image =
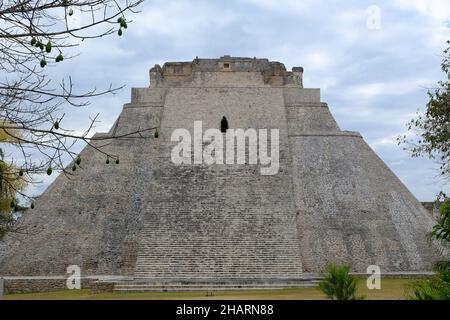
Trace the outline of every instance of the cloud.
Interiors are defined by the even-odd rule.
[[[384,137],[376,141],[371,143],[371,147],[376,150],[383,147],[392,148],[392,147],[397,145],[397,136],[391,136],[389,137]]]
[[[319,50],[321,51],[306,53],[304,59],[304,64],[307,65],[312,68],[317,69],[326,69],[330,67],[334,62],[334,61],[333,57],[328,54],[325,50]]]
[[[247,0],[243,1],[251,5],[257,7],[262,8],[271,12],[282,12],[286,14],[296,14],[304,12],[305,10],[309,8],[313,5],[314,1],[310,0],[305,0],[301,1],[295,0]]]
[[[394,0],[393,3],[400,8],[405,9],[413,9],[423,15],[428,16],[437,21],[442,22],[448,21],[450,18],[450,2],[441,0]]]
[[[398,95],[403,96],[416,91],[420,88],[429,88],[434,85],[434,81],[430,79],[403,79],[395,81],[370,83],[358,85],[351,86],[346,90],[356,96],[362,96],[365,98],[369,98],[382,95]]]

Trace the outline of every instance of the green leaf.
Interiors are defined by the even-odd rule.
[[[49,40],[45,47],[46,52],[49,53],[50,53],[52,49],[52,45],[50,40]]]

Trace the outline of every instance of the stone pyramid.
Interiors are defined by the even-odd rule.
[[[23,219],[26,235],[9,235],[0,244],[0,276],[34,276],[65,275],[67,265],[79,265],[84,275],[121,275],[136,279],[151,279],[203,281],[222,280],[235,285],[251,280],[273,280],[300,279],[304,274],[318,272],[329,262],[350,263],[355,272],[365,272],[368,265],[378,265],[383,272],[427,271],[439,256],[437,250],[426,241],[426,234],[434,223],[431,216],[367,144],[359,133],[340,130],[326,104],[320,101],[320,90],[302,88],[303,69],[297,66],[288,72],[282,63],[261,59],[224,56],[218,59],[195,59],[191,62],[172,62],[150,69],[150,88],[132,88],[131,103],[125,105],[118,119],[108,133],[97,133],[95,137],[119,136],[140,129],[158,127],[159,137],[155,138],[152,131],[146,139],[118,138],[105,147],[105,151],[119,156],[120,164],[105,164],[105,157],[88,146],[81,152],[82,168],[72,180],[60,175],[40,197],[33,212]],[[171,134],[177,127],[193,131],[194,121],[202,121],[204,128],[219,128],[223,115],[227,118],[230,128],[279,129],[279,172],[275,175],[261,175],[260,164],[235,164],[223,165],[189,164],[176,165],[171,160]]]

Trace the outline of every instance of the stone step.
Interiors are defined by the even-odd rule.
[[[182,272],[172,273],[166,272],[160,271],[162,272],[157,272],[153,273],[149,272],[135,272],[135,277],[149,277],[154,278],[171,276],[176,277],[183,277],[187,278],[198,277],[203,277],[207,278],[213,276],[217,276],[217,278],[227,278],[232,276],[235,277],[246,277],[254,275],[254,273],[199,273],[195,272],[189,273],[180,273]],[[282,277],[283,273],[269,273],[268,276],[275,277]],[[301,276],[301,274],[299,273],[296,275]]]
[[[117,288],[140,287],[146,287],[163,286],[168,288],[177,287],[185,287],[189,286],[194,287],[204,287],[219,286],[224,288],[249,287],[260,287],[275,286],[275,284],[207,284],[209,283],[203,284],[181,284],[183,283],[178,284],[152,283],[133,283],[129,284],[118,284],[114,286]],[[310,281],[306,281],[302,283],[293,283],[277,284],[277,286],[284,287],[293,287],[306,284],[311,285],[317,285],[321,280],[312,280]]]
[[[211,268],[217,268],[226,267],[235,268],[239,267],[252,268],[256,268],[260,269],[265,268],[269,269],[274,268],[290,268],[290,269],[299,267],[299,264],[291,263],[294,261],[287,261],[283,263],[275,261],[270,262],[264,261],[264,265],[261,265],[262,261],[256,260],[252,263],[253,262],[248,261],[244,263],[238,263],[234,261],[211,261],[199,260],[195,261],[189,260],[190,261],[185,260],[165,259],[162,258],[157,261],[147,260],[143,259],[138,261],[137,265],[147,266],[155,268],[162,267],[171,268],[169,267],[185,268],[194,267],[198,269]]]
[[[277,255],[278,252],[289,252],[290,250],[285,249],[289,249],[298,248],[298,246],[287,247],[286,246],[284,250],[280,250],[276,252],[270,252],[271,246],[258,248],[259,247],[254,247],[249,244],[248,246],[236,246],[230,247],[225,245],[221,246],[217,246],[207,245],[200,247],[191,247],[179,245],[172,245],[156,246],[151,243],[144,243],[141,247],[151,250],[160,250],[158,251],[165,250],[185,252],[182,250],[202,251],[202,250],[212,254],[222,253],[220,252],[232,254],[240,253],[239,249],[246,249],[247,252],[243,251],[247,254],[258,256],[262,253],[266,253],[268,255]]]
[[[135,272],[135,276],[146,275],[172,275],[182,276],[185,275],[193,275],[197,276],[201,275],[214,276],[214,277],[224,275],[232,276],[245,275],[252,275],[259,274],[281,276],[286,273],[290,277],[297,275],[301,275],[301,271],[296,271],[291,268],[286,267],[284,268],[269,268],[265,267],[261,268],[252,268],[246,269],[242,267],[226,268],[205,268],[201,269],[193,267],[193,268],[176,267],[170,268],[166,266],[157,268],[151,266],[139,265]]]
[[[192,266],[191,268],[187,268],[182,266],[171,266],[173,267],[165,266],[155,267],[151,265],[139,265],[143,267],[148,267],[148,273],[153,273],[156,271],[171,273],[178,273],[182,274],[183,270],[191,273],[202,273],[206,271],[210,272],[215,270],[217,274],[228,273],[235,273],[244,274],[251,273],[255,270],[259,270],[264,271],[264,274],[283,274],[283,270],[291,270],[293,269],[288,267],[278,268],[270,268],[266,267],[262,268],[255,268],[257,267],[246,269],[242,269],[242,266],[228,267],[230,268],[224,267],[219,267],[211,268],[204,267],[200,268],[197,266]],[[298,268],[297,274],[301,274],[301,272]],[[175,272],[171,269],[173,268],[177,271]],[[240,272],[237,272],[238,267]],[[141,271],[138,268],[137,272]]]
[[[212,257],[206,255],[202,257],[198,257],[194,258],[190,257],[164,256],[153,257],[141,256],[138,255],[138,259],[144,261],[151,261],[155,260],[155,265],[162,264],[171,264],[175,265],[184,264],[196,264],[205,265],[209,263],[219,263],[229,265],[250,265],[259,264],[260,262],[264,262],[264,264],[282,265],[284,264],[287,266],[291,265],[293,259],[277,259],[277,257],[268,257],[240,256],[232,255],[223,257],[223,256]],[[242,257],[248,260],[243,261]]]
[[[267,269],[276,268],[277,270],[286,269],[292,269],[292,265],[272,264],[265,264],[264,267],[256,265],[253,265],[249,263],[243,264],[232,264],[224,263],[208,264],[204,262],[200,263],[190,263],[184,262],[179,264],[175,263],[160,263],[156,264],[150,263],[139,263],[139,266],[145,266],[152,267],[154,271],[160,268],[165,268],[169,269],[172,267],[183,269],[195,268],[196,270],[207,269],[212,269],[231,268],[235,268],[242,267],[249,268],[242,271],[253,269]]]
[[[275,278],[259,279],[250,279],[246,278],[238,279],[216,279],[212,280],[207,278],[200,278],[196,279],[185,277],[192,280],[181,280],[162,278],[141,279],[137,278],[131,281],[120,281],[114,284],[114,292],[140,292],[151,291],[155,292],[176,291],[219,291],[242,290],[272,290],[289,288],[308,287],[313,287],[318,285],[320,278],[316,277],[312,277],[298,278],[294,280],[290,279]]]
[[[214,286],[178,286],[168,287],[164,286],[138,287],[134,287],[132,286],[124,288],[113,288],[114,292],[172,292],[195,291],[221,291],[244,290],[277,290],[286,289],[286,286],[279,286],[269,285],[267,286],[234,286],[230,287]],[[316,284],[304,284],[296,286],[289,287],[289,288],[312,287],[318,286]]]
[[[223,268],[239,268],[243,267],[249,269],[244,269],[241,271],[246,272],[246,270],[257,269],[269,269],[276,268],[276,270],[287,269],[292,269],[292,265],[270,264],[266,264],[263,266],[253,265],[248,263],[246,264],[227,264],[225,263],[209,264],[202,262],[204,263],[182,263],[178,264],[174,263],[165,263],[167,264],[162,263],[158,264],[146,263],[139,263],[139,266],[148,267],[146,266],[153,268],[154,271],[160,268],[164,268],[169,269],[173,267],[175,268],[184,269],[195,268],[196,270],[211,269],[215,269],[219,270]]]
[[[163,256],[158,259],[154,258],[147,258],[138,256],[138,261],[140,261],[142,265],[150,265],[155,266],[164,265],[168,266],[171,265],[175,266],[186,265],[194,265],[207,266],[213,264],[217,266],[221,265],[224,266],[251,266],[253,265],[260,266],[259,262],[264,262],[264,266],[287,266],[285,267],[293,266],[292,260],[287,260],[265,259],[255,258],[250,261],[241,262],[237,259],[233,260],[230,256],[230,259],[225,258],[217,259],[184,259],[181,257],[171,257]],[[244,257],[249,259],[252,257]]]
[[[251,271],[247,272],[243,271],[237,272],[230,271],[226,271],[220,272],[222,271],[213,272],[209,270],[204,270],[200,271],[196,270],[195,271],[179,270],[174,271],[168,270],[162,270],[162,268],[159,272],[143,271],[136,271],[135,274],[136,278],[140,274],[146,275],[147,274],[161,274],[162,277],[165,273],[168,276],[172,277],[175,275],[179,275],[176,277],[182,277],[188,275],[194,275],[199,277],[201,276],[210,277],[221,277],[224,275],[231,276],[229,275],[234,275],[234,277],[249,277],[255,274]],[[264,272],[265,270],[261,270],[265,275],[270,276],[274,276],[278,278],[283,278],[283,272]],[[295,275],[301,275],[301,272],[296,272]],[[285,278],[290,278],[293,276],[290,274]]]
[[[241,248],[256,248],[266,250],[273,248],[271,247],[280,249],[284,248],[284,252],[289,250],[287,249],[298,248],[298,244],[294,244],[287,241],[278,240],[273,243],[269,240],[261,238],[256,242],[248,241],[250,242],[235,241],[231,241],[224,239],[215,241],[211,239],[209,240],[186,243],[184,239],[180,241],[180,239],[168,238],[162,237],[157,239],[149,236],[139,239],[143,242],[140,244],[144,247],[157,248],[179,248],[181,247],[186,248],[199,249],[203,247],[206,248],[226,248],[237,251]],[[167,241],[166,243],[158,242],[157,240]],[[265,245],[260,242],[264,240],[267,241]]]

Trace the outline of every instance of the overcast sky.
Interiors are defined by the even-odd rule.
[[[70,118],[72,128],[82,130],[86,126],[89,115],[100,113],[101,122],[97,126],[96,131],[107,131],[121,111],[123,104],[129,102],[131,87],[145,87],[149,85],[148,71],[155,63],[162,64],[167,61],[190,61],[197,56],[201,58],[215,58],[225,55],[266,58],[284,63],[288,69],[297,66],[304,66],[304,87],[321,88],[322,101],[327,102],[341,129],[361,132],[366,141],[408,187],[419,200],[432,200],[439,191],[450,189],[438,176],[437,165],[429,159],[413,159],[396,144],[396,137],[405,131],[405,125],[419,108],[423,110],[427,100],[426,88],[431,87],[443,76],[440,69],[441,56],[446,40],[450,38],[450,0],[425,0],[347,1],[290,0],[190,1],[146,0],[140,8],[140,13],[126,17],[134,20],[125,31],[122,37],[114,36],[93,41],[85,41],[78,49],[81,55],[75,59],[60,64],[53,71],[57,78],[70,73],[80,89],[105,87],[111,82],[117,85],[125,84],[126,88],[114,96],[106,96],[92,100],[92,105],[88,108],[76,111]],[[374,7],[368,10],[372,5],[381,12],[378,26]],[[38,188],[43,191],[45,183]]]

